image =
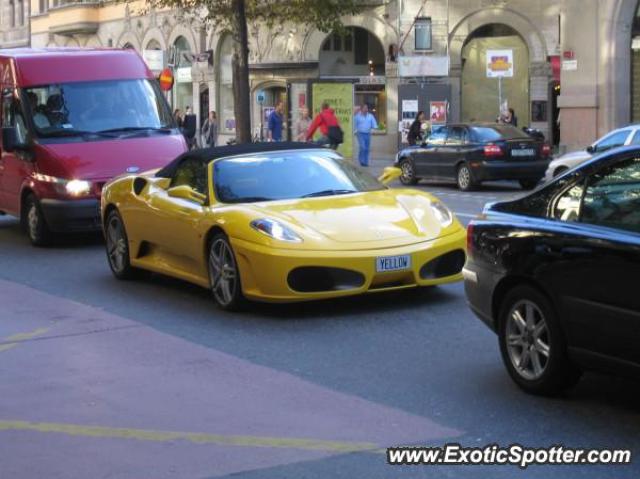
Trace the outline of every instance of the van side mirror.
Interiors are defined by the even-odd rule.
[[[16,127],[2,127],[2,145],[4,150],[8,152],[23,151],[28,150],[29,146],[24,140],[19,137],[18,131]]]
[[[179,185],[171,188],[167,190],[168,197],[178,198],[188,200],[196,203],[200,205],[204,205],[206,201],[206,196],[196,191],[188,185]]]
[[[400,168],[392,167],[385,167],[382,174],[378,179],[382,184],[386,185],[397,179],[402,175],[402,171]]]

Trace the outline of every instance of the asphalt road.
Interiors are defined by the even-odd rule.
[[[280,306],[257,305],[242,315],[218,311],[205,290],[156,275],[136,282],[119,282],[111,277],[100,237],[71,238],[50,249],[32,249],[14,219],[2,218],[0,228],[0,478],[193,478],[228,477],[248,479],[480,477],[487,478],[639,478],[640,458],[628,466],[534,466],[524,471],[512,466],[488,467],[388,466],[382,448],[394,445],[439,445],[453,441],[469,446],[521,444],[539,448],[563,443],[566,447],[629,448],[640,455],[640,385],[626,380],[588,374],[576,388],[560,399],[535,398],[520,392],[507,377],[499,357],[496,337],[468,311],[460,283],[425,291],[409,291],[328,302]],[[494,184],[474,193],[460,193],[449,185],[420,185],[440,196],[465,222],[487,203],[523,193],[512,184]]]

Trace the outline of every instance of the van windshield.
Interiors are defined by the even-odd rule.
[[[99,133],[136,130],[150,130],[174,128],[175,124],[169,109],[157,85],[146,79],[80,82],[57,84],[28,88],[24,89],[27,102],[26,109],[32,120],[37,136],[43,137],[72,136],[76,134]]]

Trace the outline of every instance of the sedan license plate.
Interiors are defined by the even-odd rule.
[[[411,255],[401,255],[397,256],[380,257],[376,258],[376,269],[377,273],[384,272],[403,271],[411,268]]]
[[[510,154],[514,157],[526,157],[535,156],[535,149],[518,149],[516,150],[512,150]]]

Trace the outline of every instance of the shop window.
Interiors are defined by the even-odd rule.
[[[418,18],[415,23],[415,27],[414,31],[415,35],[415,50],[432,50],[432,22],[431,18]]]
[[[379,131],[383,132],[386,131],[387,119],[387,106],[385,85],[356,85],[355,90],[355,105],[358,106],[363,104],[367,104],[370,112],[374,115],[378,123]]]
[[[353,38],[351,33],[348,33],[344,38],[344,51],[349,52],[353,51]]]
[[[362,29],[358,28],[354,30],[354,36],[355,46],[354,63],[357,65],[367,65],[369,61],[369,31]]]
[[[342,38],[341,36],[337,34],[333,34],[333,50],[336,51],[342,51]]]

